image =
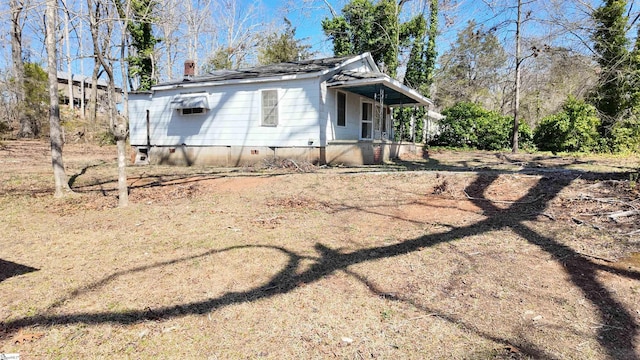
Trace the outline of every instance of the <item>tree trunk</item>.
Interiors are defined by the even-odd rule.
[[[118,169],[118,207],[124,207],[128,206],[128,187],[126,169],[126,138],[117,140],[117,147]]]
[[[67,181],[62,154],[63,146],[62,128],[60,122],[58,96],[57,71],[56,36],[55,38],[57,11],[57,0],[46,0],[46,39],[47,59],[50,105],[49,115],[50,129],[50,137],[52,161],[55,183],[55,197],[61,197],[71,191]]]
[[[518,0],[517,9],[516,34],[515,33],[516,47],[515,72],[514,118],[514,122],[512,138],[512,152],[517,154],[519,146],[518,141],[519,119],[520,86],[521,80],[521,71],[520,67],[522,62],[521,53],[521,40],[520,36],[521,16],[521,9],[522,1]]]
[[[127,74],[128,72],[125,65],[125,53],[127,38],[127,33],[123,31],[121,35],[121,42],[120,46],[121,52],[121,72],[123,84],[123,117],[115,117],[118,121],[117,127],[120,127],[121,134],[115,134],[120,136],[117,141],[118,167],[118,171],[119,207],[123,207],[128,206],[128,187],[126,171],[126,141],[128,133],[128,127],[127,123],[128,117],[128,89],[126,85]],[[129,20],[130,2],[127,1],[125,12],[125,19],[120,18],[122,22],[121,26],[125,30]],[[116,96],[114,83],[113,90],[113,96]],[[115,109],[116,98],[112,103]]]
[[[66,54],[66,59],[67,70],[69,77],[67,86],[68,96],[68,104],[69,110],[72,115],[74,106],[73,84],[72,65],[71,52],[71,48],[69,35],[70,35],[69,27],[70,19],[69,12],[65,0],[63,0],[63,4],[65,8],[65,16],[64,18],[65,22],[64,27],[64,31]]]
[[[98,75],[100,68],[100,63],[97,58],[94,57],[94,68],[92,74],[92,78],[90,94],[88,110],[89,116],[89,120],[91,124],[95,125],[97,116],[97,97],[98,91],[97,87],[98,81]]]
[[[79,46],[80,68],[80,74],[81,78],[80,89],[80,115],[83,120],[85,119],[85,109],[86,87],[85,89],[86,83],[86,78],[84,75],[84,64],[83,51],[83,47],[82,42],[83,44],[82,32],[79,32],[78,37],[79,35]]]
[[[127,120],[117,114],[116,103],[116,95],[113,67],[113,63],[106,57],[104,52],[109,48],[106,40],[102,43],[105,44],[101,47],[98,41],[98,19],[99,12],[97,7],[94,13],[94,6],[100,6],[100,2],[96,3],[92,0],[87,0],[90,17],[90,26],[94,51],[97,60],[107,74],[108,84],[107,97],[108,95],[108,109],[110,129],[117,142],[118,174],[118,187],[119,191],[118,202],[119,207],[124,207],[128,205],[128,189],[126,171],[126,140],[128,133],[126,121]],[[106,38],[111,39],[112,30],[112,23],[107,23],[108,28]],[[129,4],[127,1],[127,9]]]
[[[11,0],[10,4],[11,12],[11,45],[15,84],[14,88],[16,99],[17,118],[19,122],[20,129],[18,133],[18,137],[25,137],[29,138],[34,137],[35,133],[31,119],[25,114],[25,108],[24,65],[22,57],[22,25],[20,20],[24,8],[24,4],[22,0]]]

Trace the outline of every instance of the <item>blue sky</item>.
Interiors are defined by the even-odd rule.
[[[321,20],[331,16],[327,3],[331,5],[339,14],[348,0],[298,0],[262,0],[262,11],[256,15],[261,22],[268,23],[273,22],[282,25],[284,15],[290,20],[297,31],[297,37],[306,41],[318,57],[332,55],[332,49],[331,42],[326,39],[321,28]],[[466,26],[467,22],[472,19],[479,23],[486,23],[486,28],[515,17],[514,10],[495,15],[486,4],[490,1],[464,0],[451,0],[457,6],[447,9],[441,9],[440,18],[440,33],[437,41],[438,51],[440,55],[448,49],[455,40],[457,32]],[[45,53],[39,39],[37,32],[41,23],[41,14],[34,13],[24,33],[26,37],[24,44],[30,48],[31,60],[44,64]],[[3,1],[0,5],[0,13],[3,17],[0,28],[4,36],[0,49],[0,69],[7,69],[10,65],[10,48],[8,40],[8,5]],[[508,24],[500,28],[498,35],[509,52],[512,47],[514,24]],[[544,8],[549,2],[541,0],[531,5],[527,5],[526,10],[531,10],[538,14],[548,11]],[[525,34],[545,35],[542,28],[534,23],[525,28]],[[426,0],[410,0],[405,5],[405,9],[416,8],[421,8]],[[90,73],[92,66],[90,59],[84,61],[84,72],[86,76]],[[79,61],[74,61],[73,72],[79,73]],[[245,5],[256,4],[251,0],[236,0]],[[515,3],[515,0],[495,0],[505,3]],[[571,10],[564,9],[565,15],[572,17]],[[175,68],[178,69],[184,59],[180,59]],[[80,0],[75,1],[71,0],[70,4],[81,4]],[[88,31],[84,31],[85,40],[89,39]],[[86,45],[85,52],[90,52],[90,46]],[[78,45],[72,44],[76,49]]]

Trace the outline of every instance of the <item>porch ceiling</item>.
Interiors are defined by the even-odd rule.
[[[383,103],[386,105],[408,105],[429,106],[433,104],[431,100],[423,96],[419,93],[384,74],[380,73],[367,73],[348,71],[350,72],[342,72],[336,75],[327,81],[327,87],[342,89],[372,99],[378,100],[376,95],[380,95],[380,90],[384,90],[384,96]]]

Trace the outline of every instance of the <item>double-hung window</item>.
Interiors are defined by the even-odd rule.
[[[278,126],[278,90],[263,90],[261,96],[261,107],[262,115],[261,113],[262,126]]]

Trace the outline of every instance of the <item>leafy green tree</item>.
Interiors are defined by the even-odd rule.
[[[598,131],[601,122],[597,115],[597,111],[595,107],[582,101],[570,96],[559,113],[545,117],[535,130],[534,137],[535,143],[540,150],[546,150],[555,152],[566,151],[573,151],[586,152],[598,150],[600,146],[600,135]]]
[[[598,62],[601,68],[599,85],[595,93],[594,104],[602,116],[602,124],[601,133],[605,134],[606,128],[614,124],[624,111],[625,105],[625,93],[628,88],[625,83],[625,79],[628,69],[629,41],[626,35],[628,18],[626,14],[627,0],[607,0],[591,14],[596,24],[592,37],[594,42],[594,49],[598,56]]]
[[[453,47],[442,55],[440,70],[437,75],[437,89],[436,99],[440,105],[447,107],[459,102],[469,101],[476,103],[480,103],[489,108],[498,108],[495,104],[501,102],[501,93],[502,89],[498,87],[506,64],[507,55],[500,42],[491,30],[487,31],[473,21],[470,21],[465,29],[458,33],[457,39]]]
[[[300,59],[307,59],[312,55],[309,51],[311,45],[303,44],[302,41],[295,38],[296,33],[296,29],[292,27],[291,22],[285,18],[286,28],[284,32],[280,33],[274,33],[267,35],[263,42],[262,46],[259,50],[258,59],[260,64],[268,64],[293,61]]]
[[[49,99],[48,86],[48,75],[40,65],[35,63],[24,63],[24,86],[25,94],[24,105],[21,109],[28,120],[34,136],[39,136],[42,132],[43,124],[46,124],[48,119],[48,103]]]
[[[411,26],[412,31],[416,34],[414,44],[411,50],[404,79],[404,84],[419,91],[422,95],[428,95],[430,84],[427,83],[428,72],[426,60],[425,42],[426,36],[426,21],[422,15],[412,19]],[[421,142],[423,119],[426,113],[425,109],[404,108],[396,110],[394,118],[397,120],[394,122],[396,140],[412,141]],[[415,125],[413,129],[411,127],[412,118]]]
[[[628,107],[632,115],[636,117],[640,116],[640,24],[637,28],[637,32],[634,47],[630,54],[629,65],[629,72],[627,76],[627,82],[628,94],[626,97]]]
[[[426,22],[424,17],[420,16],[415,18],[413,26],[413,30],[416,35],[414,44],[411,50],[404,80],[404,84],[417,90],[424,95],[428,94],[430,85],[427,80],[428,76],[427,59],[425,48],[426,30]]]
[[[430,93],[430,88],[433,83],[437,52],[435,46],[435,39],[437,35],[438,11],[438,0],[430,0],[430,12],[428,28],[424,16],[417,16],[405,25],[405,28],[408,33],[414,34],[414,39],[410,54],[404,79],[404,84],[415,89],[423,95],[428,97]],[[400,109],[396,111],[395,116],[396,120],[395,124],[395,130],[396,140],[402,140],[422,142],[423,129],[426,111],[423,107],[416,109]],[[412,117],[415,125],[411,130],[411,121]]]
[[[370,52],[374,60],[378,63],[384,63],[385,72],[392,77],[396,77],[401,49],[411,46],[412,39],[416,38],[416,22],[421,20],[412,19],[406,22],[401,22],[401,12],[404,1],[397,2],[393,0],[380,0],[375,4],[369,0],[351,0],[342,10],[342,16],[337,16],[331,19],[323,19],[322,24],[323,31],[333,42],[335,56],[342,56]]]
[[[127,30],[131,38],[131,47],[134,49],[133,54],[128,57],[129,69],[129,76],[133,78],[137,77],[139,80],[139,85],[137,90],[149,90],[156,82],[156,77],[154,73],[155,66],[153,56],[155,49],[155,45],[161,41],[153,35],[152,23],[154,19],[152,15],[154,8],[159,4],[154,0],[118,0],[116,3],[120,17],[124,20],[127,20]],[[129,1],[130,9],[130,14],[126,14],[126,2]]]
[[[623,115],[605,133],[607,136],[607,144],[612,152],[636,152],[640,151],[640,26],[638,26],[636,38],[634,46],[630,54],[629,65],[624,84],[623,98],[624,104]]]
[[[426,91],[422,91],[423,95],[428,96],[430,95],[429,87],[433,85],[437,58],[438,55],[436,49],[436,39],[438,31],[438,0],[430,0],[430,7],[429,26],[427,30],[427,47],[425,51],[424,58],[425,83],[421,86],[426,87]]]

